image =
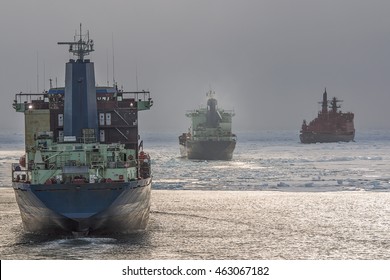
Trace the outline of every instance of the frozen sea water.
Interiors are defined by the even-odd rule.
[[[357,134],[356,142],[305,145],[298,142],[298,133],[289,131],[265,132],[239,133],[237,147],[232,161],[197,161],[180,158],[177,135],[173,133],[141,133],[145,149],[151,154],[153,165],[153,184],[151,214],[148,228],[145,232],[123,236],[92,236],[77,238],[66,236],[34,236],[23,231],[19,212],[9,180],[10,163],[19,159],[23,149],[23,142],[5,141],[0,144],[0,220],[0,254],[3,259],[316,259],[390,259],[389,225],[390,205],[390,131],[374,131]]]
[[[300,144],[297,132],[285,131],[276,132],[239,133],[237,145],[232,161],[199,161],[180,158],[177,139],[168,135],[162,135],[160,141],[156,141],[152,134],[146,136],[151,138],[147,148],[151,154],[153,161],[154,187],[160,189],[196,189],[219,190],[279,190],[300,191],[371,190],[390,190],[390,133],[383,131],[374,131],[357,134],[356,142],[342,143]]]

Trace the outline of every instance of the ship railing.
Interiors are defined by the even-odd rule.
[[[97,138],[94,136],[93,136],[85,137],[87,136],[71,138],[64,136],[60,136],[55,139],[57,139],[57,143],[66,143],[73,144],[71,143],[78,144],[82,143],[86,144],[91,143],[95,143],[97,142]],[[70,137],[72,137],[71,135]]]
[[[122,94],[123,98],[127,99],[128,98],[132,98],[136,100],[147,101],[151,100],[150,93],[149,91],[121,91],[120,94]],[[125,97],[128,96],[127,98]]]
[[[136,167],[141,165],[140,161],[138,161],[138,164],[136,160],[132,160],[128,161],[108,161],[107,163],[107,167],[110,168],[121,168]]]
[[[207,108],[205,107],[201,107],[197,109],[187,110],[185,114],[186,114],[187,117],[191,117],[193,114],[197,114],[202,112],[206,112],[207,110]],[[227,114],[233,116],[235,115],[235,111],[233,109],[229,110],[222,109],[218,109],[218,112],[221,114]]]
[[[125,161],[127,162],[121,161],[110,161],[104,162],[106,161],[95,162],[91,162],[90,166],[92,170],[93,169],[102,168],[100,169],[109,168],[113,169],[118,168],[138,167],[137,166],[137,162],[134,160],[130,161]]]
[[[13,107],[16,111],[21,112],[23,112],[29,109],[33,109],[48,108],[48,104],[49,100],[47,96],[47,95],[46,91],[45,93],[21,93],[15,94],[15,98],[14,100]]]
[[[85,137],[80,137],[79,141],[82,143],[86,143],[84,144],[91,143],[96,143],[97,141],[96,137],[94,136],[83,136]]]
[[[37,100],[46,100],[43,98],[47,97],[47,93],[46,92],[42,93],[23,93],[22,92],[15,94],[14,104],[15,103],[28,103]]]
[[[213,141],[228,140],[232,140],[236,141],[237,137],[235,134],[231,134],[233,135],[216,136],[212,136],[202,135],[193,136],[193,140],[208,140]]]
[[[48,94],[48,92],[38,93],[24,93],[20,92],[15,95],[13,106],[15,110],[19,111],[23,111],[30,108],[31,110],[31,105],[33,102],[37,104],[40,102],[43,104],[52,104],[63,103],[63,99],[62,95],[58,95]],[[124,99],[132,99],[137,101],[141,101],[148,102],[150,106],[153,104],[152,98],[150,96],[150,91],[141,91],[120,91],[116,100],[120,101]]]
[[[19,163],[13,163],[11,164],[12,170],[12,181],[15,182],[25,182],[29,181],[31,176],[29,175],[31,174],[29,170],[25,169],[22,169],[22,165],[21,167]]]
[[[102,169],[106,167],[106,162],[104,161],[92,161],[90,164],[90,168],[92,169],[96,169],[100,168]]]
[[[227,114],[231,116],[235,116],[235,111],[233,109],[229,110],[221,109],[223,110],[219,110],[219,112],[223,114]]]
[[[123,96],[117,96],[128,100],[136,100],[137,105],[136,105],[136,109],[139,111],[144,110],[149,110],[153,105],[153,101],[151,97],[150,96],[150,92],[148,91],[124,92],[125,91],[123,91],[119,93]],[[132,107],[136,104],[130,102],[129,106]],[[132,98],[125,97],[132,94]],[[119,99],[117,100],[120,101]]]

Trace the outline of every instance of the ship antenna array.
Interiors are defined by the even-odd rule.
[[[58,42],[58,45],[69,45],[69,52],[73,53],[73,55],[78,56],[78,59],[83,60],[85,56],[90,54],[90,52],[94,51],[94,44],[93,40],[89,38],[89,31],[87,31],[87,34],[83,35],[82,32],[82,26],[80,23],[80,32],[78,37],[76,33],[75,39],[74,42]],[[76,38],[79,37],[78,41]]]
[[[214,98],[215,94],[215,91],[213,91],[210,89],[206,94],[207,97],[210,98]]]

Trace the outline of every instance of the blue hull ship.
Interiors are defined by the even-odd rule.
[[[146,229],[149,220],[151,185],[151,170],[150,157],[143,149],[143,144],[138,135],[138,111],[151,109],[153,102],[148,91],[127,92],[119,89],[115,86],[95,87],[94,64],[84,57],[93,51],[93,41],[89,39],[89,34],[83,35],[80,24],[80,35],[77,35],[74,42],[59,42],[69,46],[69,51],[77,56],[76,60],[71,59],[66,65],[65,86],[52,88],[42,93],[17,93],[12,107],[25,115],[25,153],[18,162],[12,165],[12,179],[17,203],[19,207],[24,228],[27,232],[38,233],[72,233],[77,235],[96,234],[127,233]]]
[[[28,232],[41,233],[64,234],[71,232],[75,234],[79,233],[83,234],[92,233],[96,234],[127,233],[146,228],[149,217],[151,184],[151,179],[146,179],[132,182],[120,183],[115,183],[115,187],[104,183],[89,184],[91,186],[85,186],[74,184],[54,184],[49,186],[38,184],[37,185],[21,183],[14,183],[14,188],[17,202],[19,206],[25,230]]]

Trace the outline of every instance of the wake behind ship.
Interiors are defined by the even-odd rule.
[[[328,102],[326,88],[323,94],[322,109],[318,114],[318,116],[308,124],[304,119],[300,133],[300,139],[302,143],[314,143],[318,142],[322,143],[329,142],[346,142],[353,141],[355,136],[354,119],[354,114],[350,112],[345,113],[336,110],[341,107],[337,103],[342,101],[334,97]],[[330,103],[329,108],[332,110],[328,110],[328,104]]]
[[[80,24],[80,35],[75,36],[75,42],[58,42],[69,46],[69,52],[77,56],[77,60],[71,59],[66,64],[65,87],[50,88],[47,92],[34,94],[28,93],[17,93],[12,107],[25,115],[25,154],[18,163],[12,165],[12,183],[24,228],[27,232],[40,233],[56,233],[95,234],[124,233],[145,229],[149,218],[151,183],[151,175],[150,156],[143,151],[142,141],[138,144],[138,111],[150,109],[153,103],[149,92],[126,92],[115,87],[95,87],[94,63],[84,57],[95,49],[89,34],[82,35]]]
[[[232,133],[232,118],[235,112],[222,110],[217,107],[217,101],[214,97],[215,93],[211,91],[207,93],[207,108],[201,108],[187,113],[186,116],[191,118],[191,126],[188,132],[181,135],[179,137],[180,152],[182,157],[187,157],[188,159],[211,160],[231,160],[236,144],[236,135]]]

